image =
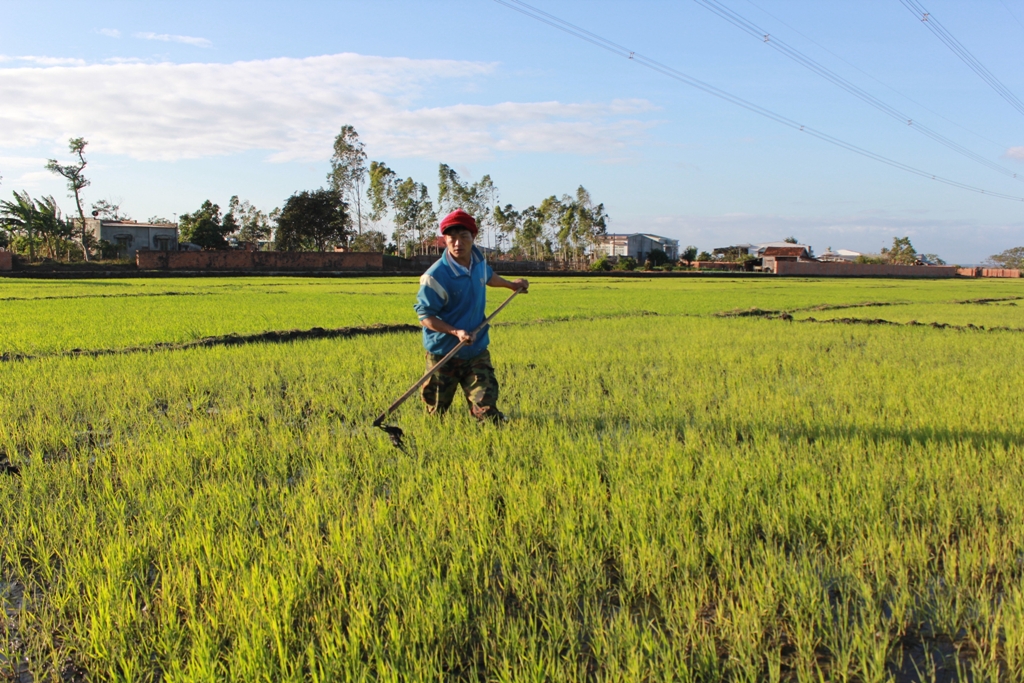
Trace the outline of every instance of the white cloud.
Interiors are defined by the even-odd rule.
[[[212,43],[207,39],[199,37],[186,36],[182,35],[160,34],[149,32],[138,32],[133,34],[134,37],[147,40],[153,40],[165,42],[174,42],[192,45],[199,47],[211,47]]]
[[[108,37],[115,38],[120,38],[121,34],[118,29],[103,28],[97,30],[97,33]]]
[[[154,60],[147,60],[135,57],[113,57],[102,60],[106,63],[111,64],[128,64],[147,63]]]
[[[77,58],[68,58],[41,56],[14,56],[0,55],[0,62],[23,62],[40,66],[84,66],[88,63],[85,60]]]
[[[267,150],[274,161],[323,160],[329,157],[333,139],[342,124],[354,124],[374,156],[420,157],[457,162],[488,158],[498,152],[549,152],[606,156],[620,154],[655,124],[640,117],[654,108],[644,100],[623,100],[604,103],[516,102],[419,107],[414,104],[424,92],[460,92],[460,86],[494,72],[494,64],[444,60],[420,60],[340,54],[300,59],[285,58],[224,64],[98,64],[73,68],[11,68],[0,70],[0,150],[44,144],[62,148],[70,136],[85,136],[93,151],[126,155],[139,160],[171,160],[233,154],[251,150]]]
[[[1019,161],[1024,161],[1024,146],[1016,146],[1014,147],[1010,147],[1004,154],[1007,158]]]

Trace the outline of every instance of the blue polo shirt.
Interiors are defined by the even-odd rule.
[[[486,262],[481,251],[475,245],[471,252],[471,264],[468,269],[455,262],[447,251],[420,277],[420,287],[414,307],[420,320],[429,317],[436,317],[456,328],[471,332],[485,320],[486,294],[486,283],[492,278],[493,270]],[[423,343],[426,350],[435,355],[447,355],[458,343],[458,339],[452,335],[434,332],[423,327]],[[464,347],[456,355],[460,358],[472,358],[484,351],[489,343],[489,334],[486,328],[472,344]]]

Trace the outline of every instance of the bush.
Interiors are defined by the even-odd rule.
[[[589,269],[594,272],[601,272],[608,271],[612,270],[612,264],[608,261],[607,257],[603,257],[593,262],[590,266]]]
[[[860,264],[884,264],[887,262],[883,258],[879,257],[864,255],[862,254],[856,258],[855,263]]]
[[[669,262],[669,259],[666,253],[660,249],[653,249],[648,255],[648,259],[653,266],[659,266]]]
[[[672,272],[675,268],[674,264],[670,263],[667,263],[662,266],[663,271]]]
[[[119,246],[106,240],[101,239],[98,243],[97,250],[99,253],[101,259],[115,259],[121,256]]]
[[[627,256],[628,257],[620,257],[615,267],[615,270],[633,271],[637,268],[637,263],[635,259]]]
[[[384,252],[386,247],[386,237],[383,232],[373,230],[369,230],[361,234],[354,236],[351,241],[350,245],[351,251],[362,252]]]

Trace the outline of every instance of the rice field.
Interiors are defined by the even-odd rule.
[[[423,371],[419,334],[405,332],[296,341],[178,348],[152,346],[278,330],[414,324],[415,279],[188,279],[43,282],[0,279],[0,412],[0,680],[267,681],[875,681],[1024,679],[1024,363],[1024,286],[1017,282],[645,278],[540,278],[505,311],[490,335],[508,425],[477,426],[462,409],[433,420],[412,400],[391,421],[405,429],[407,448],[400,452],[369,422]],[[492,289],[492,308],[507,293]],[[73,351],[123,351],[91,356]]]

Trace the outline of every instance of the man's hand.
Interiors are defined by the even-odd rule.
[[[487,283],[488,286],[493,287],[501,287],[516,291],[523,293],[527,293],[529,284],[527,280],[523,278],[520,278],[513,281],[506,280],[496,273],[493,273],[491,278]]]
[[[449,334],[468,344],[472,344],[474,339],[473,334],[464,330],[455,328],[434,315],[420,320],[422,326],[435,332],[445,334]]]

